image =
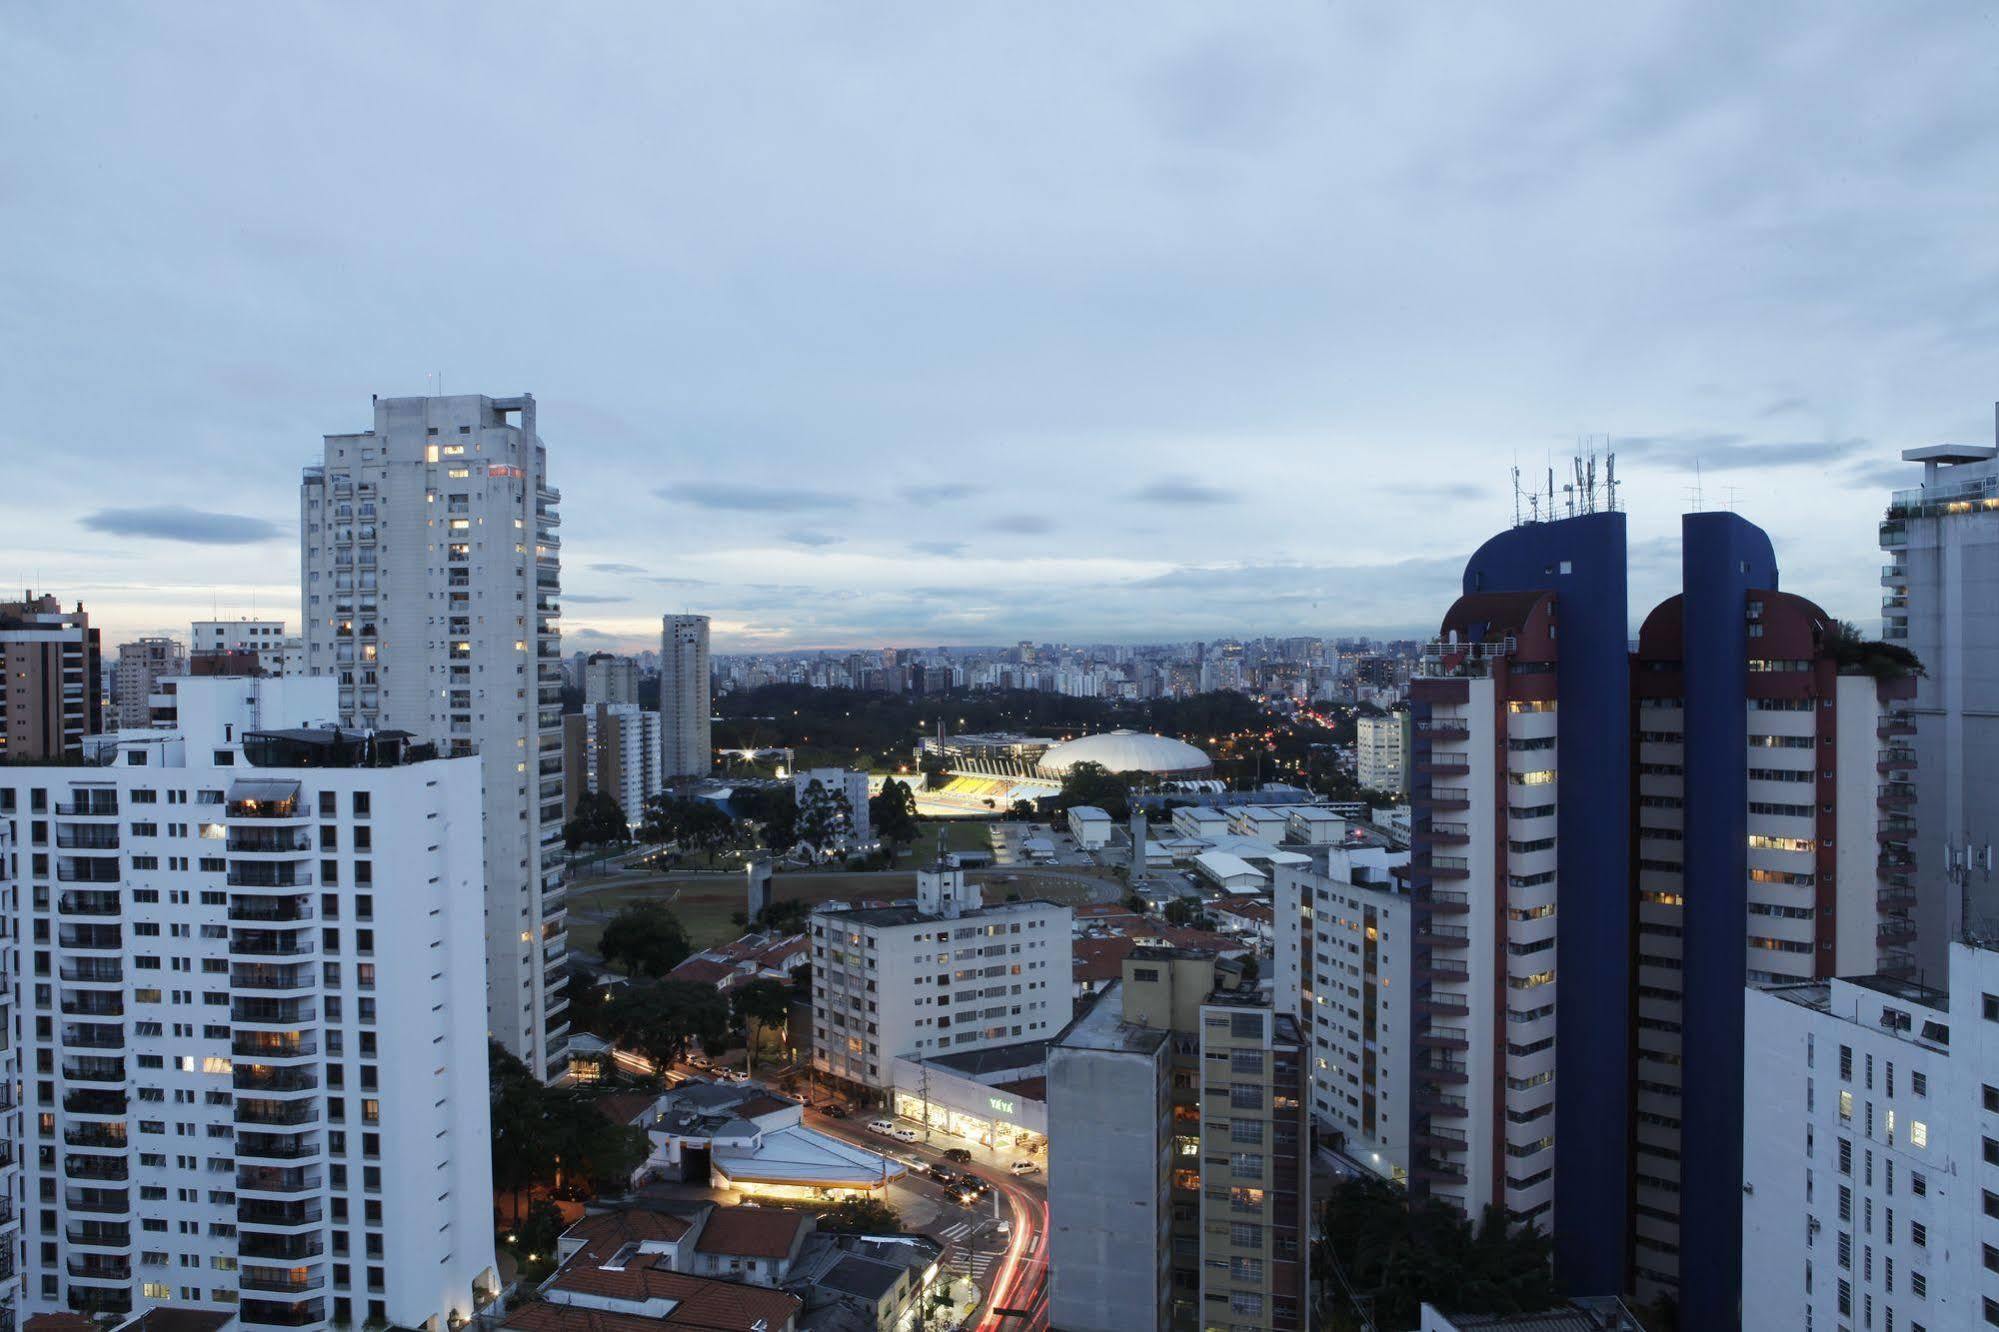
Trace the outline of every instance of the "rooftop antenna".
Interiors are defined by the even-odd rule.
[[[1608,437],[1606,437],[1605,469],[1608,509],[1613,512],[1617,511],[1618,503],[1616,494],[1618,483],[1615,477],[1615,450],[1608,447]]]
[[[1703,511],[1704,499],[1704,493],[1702,483],[1700,462],[1698,457],[1694,460],[1695,482],[1686,488],[1688,501],[1692,512],[1699,513]]]
[[[1521,499],[1520,470],[1518,465],[1516,452],[1514,463],[1511,470],[1513,494],[1513,523],[1516,528],[1521,525]]]

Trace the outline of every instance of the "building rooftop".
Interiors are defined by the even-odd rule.
[[[1151,1028],[1129,1025],[1123,1021],[1122,980],[1109,986],[1050,1043],[1051,1053],[1057,1049],[1154,1055],[1169,1039],[1172,1033],[1165,1028]],[[1171,956],[1170,950],[1150,950]]]
[[[869,1257],[851,1253],[844,1256],[818,1280],[818,1286],[862,1297],[872,1302],[877,1301],[894,1289],[906,1271],[903,1266],[880,1261]]]
[[[782,1258],[788,1256],[807,1227],[808,1215],[799,1212],[751,1206],[717,1207],[710,1215],[695,1245],[700,1253],[763,1258]]]
[[[816,909],[811,913],[813,917],[877,926],[901,926],[954,920],[967,921],[984,917],[1001,916],[1039,909],[1056,909],[1061,905],[1038,897],[984,904],[976,908],[966,907],[955,917],[921,911],[913,902],[848,907],[833,905]]]
[[[242,741],[245,762],[254,767],[303,768],[389,767],[439,757],[434,744],[413,744],[411,732],[398,730],[356,731],[331,726],[244,731]]]
[[[1014,1070],[1044,1066],[1049,1041],[1045,1040],[1031,1040],[967,1051],[938,1054],[920,1062],[928,1062],[934,1066],[975,1077]]]

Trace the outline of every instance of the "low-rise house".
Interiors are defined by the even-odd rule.
[[[702,1329],[717,1332],[793,1332],[803,1301],[774,1287],[787,1278],[813,1227],[806,1214],[745,1207],[722,1207],[706,1202],[671,1210],[632,1208],[588,1215],[570,1227],[557,1242],[562,1264],[538,1291],[544,1303],[518,1307],[501,1326],[521,1332],[642,1332],[648,1328]]]
[[[802,1332],[898,1332],[917,1323],[916,1316],[936,1280],[944,1247],[925,1235],[900,1234],[886,1236],[818,1235],[799,1263],[800,1279],[789,1287],[806,1302]]]
[[[788,982],[810,959],[810,942],[804,934],[786,936],[762,933],[751,933],[731,942],[691,955],[669,973],[670,979],[709,985],[724,993],[755,980],[768,979]]]
[[[641,1121],[653,1148],[641,1171],[646,1176],[734,1190],[745,1195],[801,1201],[817,1201],[876,1193],[907,1173],[900,1163],[803,1125],[803,1106],[754,1084],[688,1081],[657,1097]]]

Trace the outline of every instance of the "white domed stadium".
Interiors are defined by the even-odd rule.
[[[1154,734],[1118,730],[1083,737],[1055,745],[1044,753],[1037,764],[1042,772],[1058,779],[1079,763],[1097,763],[1111,773],[1144,772],[1166,778],[1183,779],[1203,777],[1211,771],[1212,761],[1204,751],[1182,741]]]

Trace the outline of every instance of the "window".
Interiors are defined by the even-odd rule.
[[[1917,1247],[1927,1247],[1927,1234],[1926,1225],[1921,1222],[1910,1222],[1910,1242]]]
[[[1910,1120],[1908,1141],[1911,1147],[1922,1149],[1927,1149],[1927,1127],[1924,1121]]]

